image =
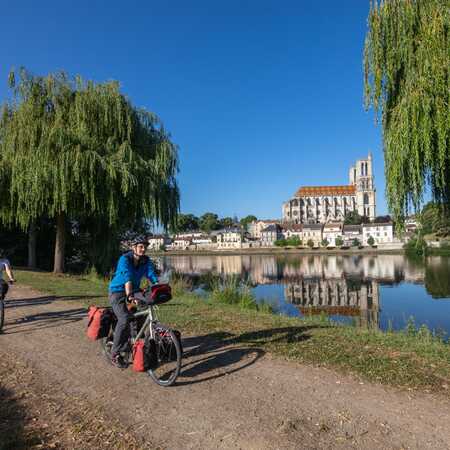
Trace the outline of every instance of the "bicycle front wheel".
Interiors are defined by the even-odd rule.
[[[2,330],[4,322],[4,313],[5,309],[4,300],[2,299],[0,299],[0,331]]]
[[[158,327],[155,331],[154,335],[156,356],[155,367],[148,370],[148,374],[159,386],[169,386],[173,384],[178,376],[181,368],[181,364],[182,354],[180,345],[176,336],[173,331],[165,327]]]

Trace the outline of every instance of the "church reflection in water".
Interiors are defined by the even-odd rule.
[[[356,325],[364,327],[374,327],[378,328],[380,307],[379,290],[378,282],[374,281],[363,281],[359,279],[344,279],[304,279],[295,283],[289,283],[285,286],[284,291],[285,299],[298,307],[301,313],[305,315],[325,314],[331,316],[336,315],[350,317],[355,321]]]
[[[287,256],[263,255],[247,255],[167,256],[161,261],[163,268],[173,270],[200,280],[205,275],[215,275],[220,277],[237,276],[253,286],[268,286],[283,285],[284,295],[275,289],[280,301],[294,306],[304,314],[317,314],[324,313],[331,316],[349,317],[362,326],[379,327],[382,304],[380,297],[380,286],[393,286],[404,282],[425,285],[425,289],[432,297],[441,299],[450,297],[450,258],[430,257],[425,262],[407,258],[403,255],[341,255],[291,255]],[[270,287],[265,292],[270,292]]]

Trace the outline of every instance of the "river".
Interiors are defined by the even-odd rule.
[[[397,330],[405,328],[412,316],[417,327],[424,324],[430,329],[450,336],[450,257],[432,256],[425,259],[412,259],[402,255],[234,255],[213,255],[209,256],[163,256],[161,263],[165,271],[175,271],[190,277],[199,284],[205,275],[236,276],[250,284],[257,300],[271,303],[277,312],[292,316],[307,314],[327,314],[332,320],[362,326]]]

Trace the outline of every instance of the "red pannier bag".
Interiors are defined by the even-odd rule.
[[[90,306],[88,310],[88,318],[87,337],[94,341],[108,336],[111,326],[113,313],[111,308],[107,308],[94,306]]]
[[[139,339],[134,343],[133,348],[133,371],[139,372],[143,372],[146,370],[145,365],[145,351],[144,349],[145,343],[144,339]]]

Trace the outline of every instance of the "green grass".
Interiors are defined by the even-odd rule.
[[[449,397],[450,387],[450,346],[423,327],[418,330],[412,323],[402,332],[389,332],[338,325],[323,317],[292,318],[274,314],[263,308],[248,307],[245,303],[252,300],[246,292],[239,299],[230,287],[225,295],[218,288],[205,298],[185,291],[187,280],[176,280],[176,299],[160,308],[161,319],[181,330],[184,335],[204,335],[205,339],[214,339],[222,345],[239,345],[258,348],[279,357],[304,363],[333,368],[340,372],[353,374],[369,381],[409,388],[418,388],[442,393]],[[18,282],[57,296],[77,296],[86,305],[93,303],[106,303],[107,282],[96,277],[58,276],[42,272],[16,271]]]

